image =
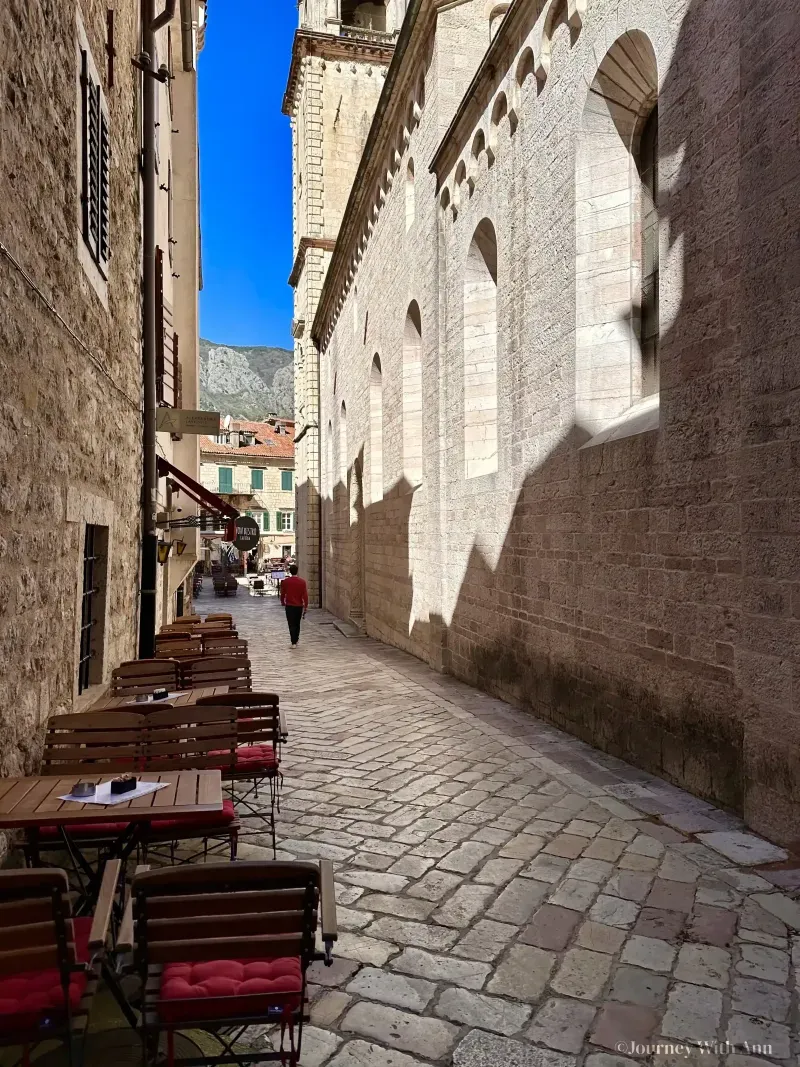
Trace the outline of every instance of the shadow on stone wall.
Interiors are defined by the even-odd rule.
[[[522,482],[497,566],[472,549],[449,620],[413,621],[414,583],[411,566],[413,488],[401,481],[377,504],[355,511],[343,485],[330,503],[330,517],[363,551],[360,563],[368,633],[542,717],[593,745],[742,814],[754,828],[786,843],[796,839],[800,813],[800,750],[790,691],[769,688],[770,672],[787,665],[800,678],[798,642],[769,615],[786,617],[788,608],[769,606],[766,590],[756,604],[755,589],[796,579],[797,539],[778,558],[763,538],[775,533],[771,497],[798,497],[794,445],[800,411],[785,396],[800,385],[787,345],[800,313],[787,311],[785,265],[800,267],[800,254],[780,240],[788,193],[752,160],[759,138],[770,148],[763,159],[788,177],[793,149],[780,131],[800,93],[797,67],[774,55],[775,34],[755,32],[767,13],[732,12],[726,0],[705,0],[691,5],[658,98],[663,124],[659,151],[671,188],[661,207],[671,246],[683,242],[681,298],[661,339],[661,428],[582,450],[588,434],[577,425]],[[768,18],[799,46],[799,21],[788,0],[778,0]],[[790,193],[800,208],[800,167],[795,167]],[[347,618],[350,605],[335,599],[329,609]],[[767,371],[773,352],[781,367]]]

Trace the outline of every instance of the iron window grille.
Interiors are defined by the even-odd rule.
[[[96,599],[100,591],[96,584],[97,565],[101,559],[97,553],[98,529],[95,525],[87,525],[84,539],[82,605],[81,612],[80,649],[78,683],[78,693],[82,693],[89,687],[91,678],[91,663],[94,653],[94,638],[97,621],[95,617]]]

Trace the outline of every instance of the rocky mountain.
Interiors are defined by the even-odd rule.
[[[223,345],[200,339],[200,405],[202,410],[216,410],[234,417],[258,421],[271,412],[286,417],[294,417],[293,352],[282,348],[233,346]]]

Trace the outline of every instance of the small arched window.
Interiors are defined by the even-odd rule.
[[[404,331],[403,346],[403,455],[404,478],[412,486],[418,485],[422,481],[423,456],[422,333],[420,309],[416,301],[412,301],[407,312]]]
[[[489,17],[489,22],[490,40],[494,39],[507,12],[510,6],[510,2],[498,3],[491,9]]]
[[[405,204],[406,232],[410,229],[415,220],[415,170],[413,158],[408,163],[406,176],[405,193]]]
[[[497,387],[498,343],[497,298],[498,258],[496,232],[490,220],[484,219],[477,227],[468,252],[464,280],[464,421],[465,475],[468,479],[498,470],[498,436],[497,427],[498,405]]]
[[[372,504],[383,498],[383,390],[381,361],[379,356],[376,352],[371,365],[369,395],[370,409],[370,495]]]

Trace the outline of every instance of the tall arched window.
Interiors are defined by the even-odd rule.
[[[381,500],[383,496],[383,395],[381,359],[377,353],[373,358],[370,374],[370,495],[372,503]]]
[[[405,191],[405,202],[406,232],[410,229],[414,222],[415,218],[415,168],[413,159],[410,159],[408,164],[406,176]]]
[[[497,324],[497,243],[494,225],[485,218],[477,227],[468,252],[464,282],[464,418],[465,476],[469,478],[493,472],[498,469],[497,400],[498,329]]]
[[[579,423],[593,435],[644,398],[658,392],[658,169],[657,64],[653,46],[642,31],[631,31],[618,38],[604,58],[591,85],[585,105],[576,161],[576,256],[576,413]]]
[[[637,169],[640,180],[640,200],[638,213],[641,247],[641,297],[640,332],[642,397],[658,393],[660,373],[659,346],[660,335],[659,312],[659,270],[660,266],[659,247],[658,191],[658,108],[656,104],[643,126],[636,156]]]
[[[422,344],[420,308],[414,300],[408,308],[405,324],[403,346],[403,465],[405,479],[414,487],[422,481],[423,461],[423,410],[422,387]]]
[[[339,458],[340,480],[346,487],[348,479],[348,468],[349,464],[348,457],[347,420],[346,404],[342,402],[340,411],[339,430]]]

